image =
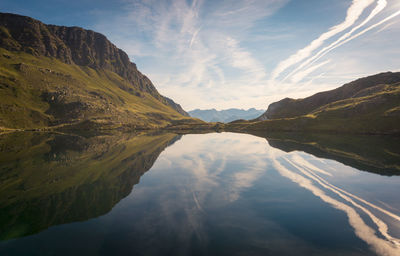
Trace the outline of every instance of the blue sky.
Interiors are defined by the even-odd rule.
[[[191,0],[79,0],[0,0],[0,10],[31,16],[46,23],[71,26],[79,26],[103,33],[116,45],[127,52],[138,68],[150,78],[161,93],[172,98],[188,110],[196,108],[212,108],[223,109],[232,107],[243,108],[253,107],[266,109],[269,103],[287,97],[305,97],[316,92],[334,88],[359,77],[386,71],[400,71],[400,1],[396,0]]]

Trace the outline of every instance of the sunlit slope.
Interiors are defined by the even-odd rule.
[[[317,94],[306,99],[292,100],[286,99],[276,103],[271,104],[266,114],[259,119],[264,119],[269,115],[269,119],[262,121],[255,120],[251,122],[236,122],[227,126],[236,129],[283,131],[315,131],[382,134],[395,134],[400,133],[400,73],[391,73],[389,72],[365,78],[361,80],[367,83],[362,86],[358,83],[351,83],[335,90]]]
[[[150,80],[138,70],[135,63],[131,62],[127,54],[109,41],[103,34],[77,27],[71,27],[48,25],[29,17],[6,13],[0,13],[0,130],[7,128],[35,129],[47,127],[57,127],[81,129],[105,129],[114,128],[143,129],[164,127],[176,121],[186,121],[194,122],[182,108],[172,100],[167,98],[160,94]]]
[[[320,92],[308,97],[301,99],[296,99],[286,98],[269,105],[267,111],[258,120],[289,118],[306,115],[321,109],[330,104],[335,104],[337,101],[340,105],[342,101],[348,99],[358,99],[363,100],[363,97],[372,95],[381,91],[386,91],[391,89],[386,87],[389,85],[395,85],[400,83],[400,72],[386,72],[358,79],[332,90]]]
[[[89,67],[72,64],[66,64],[54,58],[11,52],[0,48],[0,126],[10,128],[38,128],[66,124],[75,124],[87,120],[103,126],[112,127],[129,126],[133,128],[142,128],[164,126],[172,120],[188,119],[180,114],[171,107],[167,106],[148,93],[135,88],[127,81],[115,73],[107,70],[95,70]]]
[[[84,136],[41,133],[14,133],[0,136],[0,210],[0,239],[6,239],[33,234],[50,226],[59,224],[85,220],[102,215],[111,210],[114,205],[131,192],[133,186],[138,183],[140,178],[153,164],[161,152],[169,145],[180,137],[175,134],[150,135],[142,134],[137,135],[129,134],[104,135],[89,137]]]

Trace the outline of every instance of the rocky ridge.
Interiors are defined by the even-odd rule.
[[[181,107],[172,100],[159,94],[155,87],[150,80],[137,69],[136,64],[132,63],[126,53],[113,44],[102,34],[89,30],[78,27],[70,27],[51,25],[47,25],[39,21],[29,17],[7,13],[0,13],[0,47],[13,52],[25,52],[37,56],[53,57],[67,64],[75,64],[81,66],[86,66],[98,70],[108,70],[116,73],[130,82],[131,87],[124,88],[132,93],[143,92],[147,92],[164,104],[171,107],[184,116],[189,116]]]

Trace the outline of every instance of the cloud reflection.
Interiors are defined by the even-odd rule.
[[[295,152],[287,153],[269,146],[264,139],[242,134],[223,133],[221,134],[195,135],[186,135],[161,155],[159,161],[168,163],[178,169],[182,170],[182,183],[173,203],[168,202],[168,197],[163,198],[165,214],[170,217],[180,205],[184,210],[187,221],[186,226],[175,222],[175,225],[183,227],[186,235],[195,234],[205,244],[208,240],[207,233],[204,229],[204,222],[209,212],[231,204],[242,198],[244,192],[254,187],[257,182],[263,179],[271,167],[281,175],[309,191],[324,202],[346,214],[350,225],[354,230],[355,235],[368,244],[378,255],[400,255],[400,240],[394,237],[390,229],[394,226],[389,225],[388,218],[395,221],[400,221],[400,217],[394,213],[334,185],[329,180],[348,179],[348,175],[354,178],[354,173],[350,172],[337,171],[338,166],[311,156],[302,152]],[[372,222],[366,221],[368,217]],[[380,212],[379,216],[375,211]]]
[[[343,211],[348,215],[349,223],[354,229],[356,235],[367,243],[380,255],[398,255],[400,252],[400,240],[389,235],[388,232],[388,226],[381,220],[364,207],[355,202],[347,196],[341,193],[325,180],[313,173],[310,169],[306,170],[308,164],[302,167],[285,158],[281,158],[289,163],[308,178],[291,171],[283,165],[282,165],[278,159],[272,159],[274,166],[279,173],[283,176],[298,184],[300,186],[310,191],[321,199],[335,208]],[[374,229],[368,226],[354,208],[329,196],[319,188],[312,183],[315,181],[324,188],[338,195],[346,201],[351,203],[354,206],[360,209],[370,217],[373,222],[377,225],[380,232],[387,240],[379,238],[375,233]],[[370,202],[369,205],[373,205]],[[376,205],[375,208],[379,208]]]

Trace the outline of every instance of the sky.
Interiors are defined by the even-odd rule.
[[[317,92],[332,89],[358,78],[386,71],[400,71],[400,0],[107,0],[0,0],[0,11],[27,15],[49,24],[76,26],[94,30],[105,35],[118,47],[124,50],[137,65],[139,70],[150,78],[160,93],[173,99],[186,110],[201,109],[251,108],[266,109],[270,103],[286,97],[301,98]]]

